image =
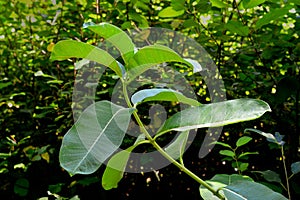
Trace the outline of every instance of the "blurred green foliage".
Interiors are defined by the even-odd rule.
[[[298,0],[261,0],[257,1],[243,0],[162,0],[74,0],[70,1],[62,0],[41,1],[37,0],[0,0],[0,113],[0,194],[5,199],[37,199],[43,197],[76,199],[78,195],[83,199],[97,195],[102,198],[115,196],[115,198],[132,199],[138,198],[138,191],[142,190],[145,195],[154,196],[166,190],[171,192],[160,198],[172,198],[171,194],[186,193],[186,197],[198,199],[198,191],[192,192],[196,187],[191,184],[188,179],[170,167],[161,170],[162,177],[159,183],[154,173],[145,175],[140,178],[134,174],[127,174],[124,182],[116,192],[103,192],[96,173],[89,177],[70,176],[60,168],[58,161],[58,152],[62,137],[74,122],[71,109],[72,93],[76,71],[73,64],[75,60],[50,63],[49,58],[51,49],[56,42],[63,39],[73,39],[95,44],[102,39],[81,28],[84,22],[109,22],[125,30],[147,27],[162,27],[180,32],[194,39],[206,49],[217,65],[224,80],[228,99],[244,97],[263,99],[271,105],[272,113],[258,120],[252,122],[226,127],[220,140],[233,144],[246,127],[255,127],[270,133],[277,131],[285,135],[287,163],[291,164],[299,159],[299,99],[300,83],[299,69],[300,41],[299,37],[300,23],[300,4]],[[188,149],[189,166],[197,172],[208,178],[221,171],[232,170],[230,165],[222,165],[217,149],[201,161],[197,156],[199,147]],[[254,141],[247,151],[256,151],[261,152],[253,166],[248,166],[248,169],[269,169],[281,173],[280,155],[272,154],[260,137],[253,137]],[[200,77],[193,79],[192,85],[203,103],[210,101],[205,85]],[[99,99],[109,98],[114,82],[103,76],[100,85]],[[299,177],[294,177],[292,184],[292,195],[299,196]],[[199,133],[195,146],[200,145],[202,137]]]

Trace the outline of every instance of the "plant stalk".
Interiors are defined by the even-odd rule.
[[[289,200],[291,200],[291,197],[289,183],[289,179],[287,171],[287,169],[286,165],[284,152],[283,145],[281,145],[281,152],[283,161],[283,165],[285,174],[286,183],[286,187],[288,195]]]
[[[143,133],[145,136],[157,151],[168,160],[182,171],[206,188],[216,196],[220,199],[223,200],[225,199],[219,192],[215,190],[207,183],[191,171],[185,167],[185,166],[178,162],[165,151],[163,149],[152,137],[147,130],[144,125],[137,113],[136,109],[133,113],[134,116]],[[125,97],[125,100],[127,104],[130,108],[134,108],[133,107],[129,99],[126,87],[127,85],[124,81],[123,83],[123,93]]]

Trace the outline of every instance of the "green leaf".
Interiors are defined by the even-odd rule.
[[[246,144],[252,140],[252,138],[248,136],[244,136],[240,138],[239,138],[237,142],[236,143],[236,147],[238,147],[242,146]]]
[[[168,18],[177,17],[183,14],[184,14],[185,11],[183,10],[176,10],[172,7],[170,6],[171,7],[167,7],[162,10],[158,13],[158,16],[162,18]]]
[[[94,61],[107,67],[111,68],[120,77],[122,77],[122,71],[121,69],[114,58],[108,53],[107,52],[92,45],[72,40],[63,40],[54,45],[53,51],[51,53],[50,59],[51,61],[58,60],[58,61],[65,60],[71,58],[84,58],[88,60]]]
[[[194,106],[197,106],[202,105],[199,102],[193,99],[186,97],[181,93],[171,89],[167,89],[161,88],[163,89],[152,88],[154,89],[147,89],[141,90],[132,95],[131,100],[132,102],[135,106],[143,102],[152,101],[170,101],[179,102],[187,104]]]
[[[243,152],[245,153],[241,153],[238,157],[239,160],[241,158],[248,155],[252,155],[259,154],[258,152]]]
[[[223,2],[224,1],[218,0],[210,0],[211,3],[213,7],[222,8],[226,8],[227,6],[228,5]]]
[[[178,11],[186,9],[185,8],[185,0],[171,0],[171,6],[174,10]]]
[[[238,181],[254,181],[250,177],[236,174],[229,175],[225,174],[216,174],[213,178],[207,181],[206,182],[211,185],[214,190],[218,190],[223,188],[230,184],[231,184]],[[219,198],[218,198],[206,188],[201,185],[200,188],[199,187],[201,197],[206,200],[219,200]],[[223,194],[223,192],[221,189],[220,193]]]
[[[72,174],[89,174],[95,172],[106,159],[115,151],[116,151],[121,144],[130,121],[131,113],[135,110],[133,109],[125,108],[114,104],[108,101],[100,101],[87,107],[64,137],[62,143],[59,156],[60,163],[62,167]]]
[[[10,153],[0,153],[0,158],[2,159],[7,158],[12,156],[12,154]]]
[[[245,121],[252,120],[260,117],[266,112],[271,110],[268,104],[261,100],[251,99],[242,99],[230,100],[222,102],[208,104],[197,107],[188,108],[182,111],[175,114],[165,121],[165,122],[158,132],[158,134],[162,134],[173,130],[176,131],[182,131],[200,128],[209,127],[217,127],[240,122]]]
[[[130,37],[121,29],[116,26],[109,23],[103,22],[99,24],[95,24],[91,22],[87,22],[89,23],[84,23],[83,27],[88,29],[94,32],[113,44],[120,52],[123,59],[126,65],[127,65],[129,60],[134,54],[135,45],[133,43]]]
[[[283,200],[287,199],[282,195],[276,192],[275,192],[266,186],[262,184],[256,183],[258,182],[248,181],[238,181],[231,184],[230,184],[221,190],[223,191],[226,198],[232,200],[246,200],[244,199],[251,200],[263,200],[267,199],[278,200]]]
[[[174,142],[173,142],[165,148],[165,150],[172,158],[177,159],[179,158],[181,161],[182,164],[183,162],[182,157],[185,151],[185,149],[188,137],[189,137],[189,131],[185,131],[181,133],[180,133],[178,137],[176,138]]]
[[[216,144],[221,145],[228,148],[232,149],[232,147],[228,144],[221,142],[214,142],[211,144]]]
[[[84,7],[86,7],[87,3],[87,0],[78,0],[76,1]]]
[[[243,8],[247,9],[256,7],[257,6],[265,2],[267,0],[243,0],[242,2]]]
[[[246,170],[247,170],[247,169],[249,165],[249,163],[239,163],[239,170],[242,172]]]
[[[130,147],[125,150],[123,150],[114,155],[109,161],[105,170],[102,177],[102,186],[105,190],[109,190],[113,188],[117,188],[119,182],[123,177],[124,171],[126,166],[131,152],[134,148],[134,146]]]
[[[4,88],[9,86],[13,84],[10,82],[5,82],[1,83],[0,81],[0,90],[4,89]]]
[[[278,144],[279,145],[284,141],[280,141],[278,142],[276,138],[273,134],[269,133],[266,133],[262,131],[255,129],[248,128],[243,131],[246,132],[251,131],[259,134],[265,137],[266,137],[267,141]]]
[[[235,33],[241,36],[246,36],[248,35],[250,31],[248,27],[243,25],[242,22],[238,21],[231,21],[233,20],[229,21],[226,25],[225,23],[225,28],[229,30],[230,32]]]
[[[290,6],[287,6],[285,7],[271,10],[270,12],[266,14],[256,22],[256,26],[255,27],[256,29],[260,29],[263,26],[270,23],[273,20],[275,20],[282,16],[283,16],[288,13],[291,8]]]
[[[128,16],[129,14],[129,19],[134,21],[137,22],[138,22],[138,27],[142,28],[146,28],[149,27],[149,24],[146,17],[145,16],[140,14],[141,13],[137,13],[136,11],[131,10],[130,12],[129,10]]]
[[[28,194],[29,190],[29,182],[28,180],[24,178],[21,178],[17,180],[14,185],[14,192],[20,196],[26,196]]]
[[[190,67],[193,67],[193,64],[184,59],[180,56],[173,50],[165,46],[159,45],[150,45],[142,48],[130,59],[128,67],[128,75],[129,81],[132,81],[136,77],[148,69],[156,65],[168,62],[178,62],[183,63]]]
[[[291,170],[293,174],[296,174],[300,172],[300,161],[296,162],[291,164]]]
[[[211,181],[220,182],[226,185],[229,185],[235,182],[240,181],[246,180],[247,181],[253,181],[253,179],[248,176],[235,174],[230,175],[224,174],[217,174],[211,179],[210,179]]]
[[[118,184],[123,177],[124,171],[126,166],[131,152],[133,148],[131,149],[128,148],[128,149],[121,151],[116,154],[109,160],[108,165],[105,170],[102,177],[102,186],[105,190],[109,190],[113,188],[117,188],[118,186]],[[118,170],[114,168],[108,167],[111,165],[118,166],[119,169]]]
[[[297,0],[291,0],[288,2],[293,3],[297,5],[300,5],[300,2]]]
[[[263,178],[268,181],[270,182],[274,182],[281,183],[280,175],[279,174],[275,172],[270,170],[265,170],[267,171],[254,171],[261,174],[262,174]]]
[[[235,154],[233,151],[229,150],[222,150],[219,152],[222,156],[223,155],[234,158]]]
[[[103,174],[102,179],[102,186],[105,190],[109,190],[118,187],[118,184],[123,177],[124,172],[130,155],[133,149],[142,143],[146,141],[143,134],[141,134],[137,139],[135,143],[135,144],[128,148],[117,153],[111,157]]]

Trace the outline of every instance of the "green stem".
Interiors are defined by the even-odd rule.
[[[283,162],[284,169],[286,181],[286,187],[289,199],[291,200],[291,197],[289,185],[289,179],[287,171],[287,167],[286,166],[284,152],[283,145],[281,145],[281,151]]]
[[[236,167],[238,171],[238,174],[241,175],[242,174],[240,168],[238,161],[238,160],[236,153],[236,149],[238,148],[232,149],[234,148],[231,148],[234,153],[234,159],[236,163]]]
[[[139,126],[140,126],[141,130],[145,136],[157,151],[168,160],[182,171],[199,183],[210,191],[216,196],[220,199],[224,200],[225,199],[218,191],[213,189],[210,185],[196,175],[182,164],[178,162],[173,158],[165,151],[159,145],[152,137],[148,132],[140,118],[137,113],[137,111],[134,111],[133,114]],[[128,96],[127,90],[126,87],[127,86],[125,82],[123,82],[123,92],[127,105],[131,108],[133,107]]]

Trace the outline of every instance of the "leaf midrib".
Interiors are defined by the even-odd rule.
[[[123,110],[125,109],[120,108],[122,109],[120,109],[115,113],[113,114],[111,118],[102,130],[97,137],[94,142],[88,150],[87,148],[87,152],[81,160],[74,169],[74,171],[78,171],[77,170],[80,166],[81,164],[86,158],[90,153],[98,141],[101,136],[102,136],[104,132],[110,124],[113,119],[114,119],[117,114]]]

